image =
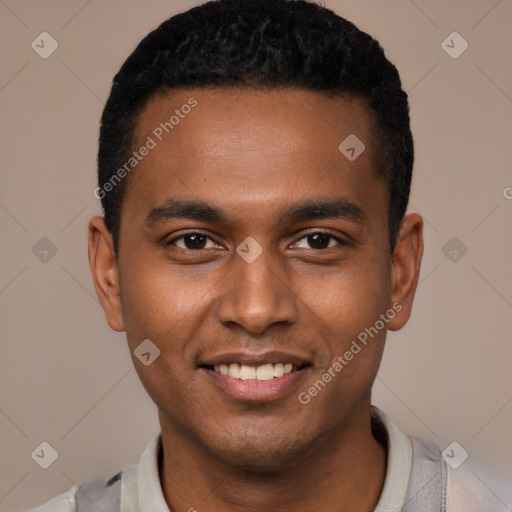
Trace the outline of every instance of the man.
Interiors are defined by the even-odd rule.
[[[371,389],[381,361],[387,331],[403,328],[410,316],[423,252],[422,217],[406,213],[414,159],[408,102],[397,71],[376,41],[327,9],[310,2],[280,0],[219,0],[199,6],[167,20],[140,43],[116,76],[102,119],[98,157],[99,185],[95,193],[102,202],[104,216],[91,219],[89,226],[89,258],[95,287],[111,329],[125,331],[133,363],[144,386],[158,408],[161,432],[148,444],[139,465],[125,469],[106,482],[93,481],[51,500],[36,511],[230,512],[235,511],[442,511],[505,510],[507,495],[490,492],[468,461],[455,470],[445,463],[438,447],[406,436],[382,411],[371,405]]]

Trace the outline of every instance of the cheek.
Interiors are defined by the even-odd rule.
[[[374,323],[389,307],[390,287],[389,270],[377,261],[361,260],[352,263],[346,267],[321,279],[315,279],[315,283],[307,293],[304,287],[307,303],[317,319],[322,320],[324,324],[333,328],[333,332],[344,338],[356,336],[363,329]]]
[[[313,313],[311,317],[315,323],[311,328],[322,336],[326,350],[322,355],[319,376],[320,380],[325,372],[331,372],[325,378],[330,380],[329,387],[324,404],[338,411],[339,396],[349,396],[357,400],[367,395],[379,367],[385,342],[387,324],[382,321],[381,317],[389,308],[389,273],[382,260],[362,258],[327,278],[321,280],[315,292],[310,294],[308,304]]]
[[[182,282],[165,267],[148,263],[141,265],[126,258],[125,263],[126,272],[120,272],[121,286],[121,300],[127,340],[133,363],[142,384],[157,406],[163,410],[179,410],[185,408],[183,392],[185,382],[193,384],[193,374],[190,364],[192,357],[189,341],[193,335],[204,309],[200,306],[206,299],[202,289],[187,282]],[[150,340],[149,350],[151,362],[147,365],[137,355],[143,353],[139,348],[143,340]],[[153,360],[153,353],[157,355]]]
[[[179,275],[180,269],[172,271],[168,265],[146,263],[140,264],[126,260],[127,272],[120,272],[121,292],[121,299],[123,311],[123,317],[128,337],[150,337],[160,338],[170,336],[174,338],[178,332],[181,338],[186,338],[187,330],[203,313],[206,304],[208,300],[208,290],[212,288],[211,280],[205,277],[185,278]]]

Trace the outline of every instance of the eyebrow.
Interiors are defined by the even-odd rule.
[[[332,199],[320,200],[308,200],[288,206],[278,217],[279,222],[302,221],[336,218],[358,223],[362,223],[368,220],[368,216],[360,206],[342,197]],[[166,203],[150,210],[145,220],[146,227],[154,227],[169,220],[180,218],[217,223],[227,223],[228,219],[224,211],[217,207],[201,201],[186,199],[169,199]]]

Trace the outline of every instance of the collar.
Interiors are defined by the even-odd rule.
[[[374,422],[380,425],[386,434],[387,440],[387,460],[386,475],[384,484],[379,501],[374,512],[400,512],[403,507],[408,486],[413,454],[411,441],[383,411],[372,405],[371,408],[371,417]]]
[[[380,429],[387,442],[387,462],[385,482],[375,512],[400,512],[403,506],[408,485],[412,462],[412,445],[410,440],[383,411],[372,405],[371,410],[371,416],[374,427]],[[145,449],[138,466],[133,466],[132,472],[123,477],[123,486],[121,504],[121,512],[136,511],[134,505],[138,502],[138,512],[170,512],[164,497],[160,482],[158,463],[162,448],[161,437],[161,431],[154,436]]]
[[[162,451],[161,431],[152,438],[146,448],[139,463],[137,479],[138,497],[138,510],[139,512],[170,512],[164,497],[160,482],[159,470],[158,465],[160,455]],[[133,510],[129,508],[127,510]]]

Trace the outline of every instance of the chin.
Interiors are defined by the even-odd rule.
[[[261,435],[256,432],[243,432],[239,431],[236,436],[231,436],[217,440],[215,444],[207,443],[213,455],[222,461],[241,470],[254,473],[284,470],[290,466],[299,457],[306,452],[313,444],[312,440],[294,438],[289,431],[281,436],[271,431]]]

